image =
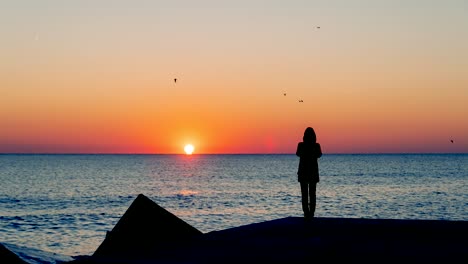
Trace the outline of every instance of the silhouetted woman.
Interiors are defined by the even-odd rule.
[[[316,134],[312,127],[307,127],[304,133],[303,142],[298,143],[296,155],[300,157],[298,172],[298,181],[300,182],[302,198],[302,206],[305,218],[314,217],[316,202],[316,185],[319,181],[319,177],[318,158],[320,158],[322,154],[320,145],[316,141]]]

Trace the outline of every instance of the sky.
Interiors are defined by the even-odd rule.
[[[468,0],[408,0],[402,1],[356,0],[330,1],[298,0],[279,1],[241,0],[232,1],[54,0],[0,0],[0,153],[147,153],[164,154],[181,153],[188,142],[195,146],[195,153],[294,153],[306,127],[314,127],[323,153],[468,153]]]

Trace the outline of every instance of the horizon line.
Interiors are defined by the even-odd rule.
[[[188,155],[184,153],[101,153],[99,152],[95,153],[89,152],[91,153],[82,152],[84,153],[63,153],[33,152],[6,152],[4,153],[0,152],[0,155],[178,155],[185,156],[208,155],[295,155],[295,153],[196,153]],[[412,155],[429,154],[427,155],[442,154],[468,154],[468,152],[352,152],[333,152],[329,153],[323,153],[323,155],[400,155],[405,154]]]

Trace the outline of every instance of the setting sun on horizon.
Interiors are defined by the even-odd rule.
[[[185,144],[184,150],[185,154],[190,155],[192,155],[194,151],[195,148],[194,147],[192,144],[187,144],[186,146]]]
[[[21,0],[0,2],[0,92],[0,153],[137,153],[180,154],[187,141],[197,148],[196,154],[241,153],[294,153],[306,127],[313,126],[324,153],[468,153],[468,48],[468,1],[348,1],[196,1],[102,1],[92,2],[51,0],[39,3],[24,4]]]

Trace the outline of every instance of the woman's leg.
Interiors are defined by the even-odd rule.
[[[310,204],[310,212],[312,217],[314,217],[315,210],[316,206],[316,184],[318,183],[310,183],[309,186]]]
[[[300,182],[302,199],[302,207],[304,214],[305,217],[308,217],[310,214],[308,198],[309,194],[309,184],[304,182]]]

